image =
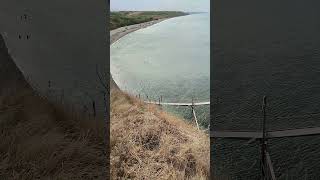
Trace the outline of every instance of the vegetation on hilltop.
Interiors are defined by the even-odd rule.
[[[188,14],[183,12],[177,11],[121,11],[117,12],[111,12],[110,15],[110,28],[111,30],[116,29],[120,27],[136,24],[142,23],[150,21],[155,20],[180,16],[186,15]]]

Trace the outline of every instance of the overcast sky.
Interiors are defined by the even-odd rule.
[[[111,5],[111,11],[127,10],[138,11],[148,10],[151,11],[162,11],[160,10],[175,11],[196,12],[209,12],[210,10],[210,0],[112,0],[110,1]]]

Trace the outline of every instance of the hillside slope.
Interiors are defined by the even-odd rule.
[[[90,122],[80,118],[74,113],[72,114],[64,109],[61,105],[49,102],[46,98],[40,97],[31,87],[21,73],[8,53],[8,50],[1,35],[0,36],[0,140],[0,179],[101,179],[105,179],[108,173],[107,168],[107,158],[105,150],[103,121],[97,122]]]
[[[182,120],[170,115],[153,105],[147,105],[139,100],[128,95],[117,89],[111,90],[111,128],[110,132],[111,162],[111,175],[113,179],[194,179],[198,180],[205,179],[209,179],[209,139],[208,135]]]

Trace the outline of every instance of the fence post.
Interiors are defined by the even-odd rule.
[[[192,95],[191,108],[191,113],[193,117],[193,107],[194,109],[193,104],[193,97]]]
[[[85,117],[86,117],[87,108],[86,105],[83,105],[82,116]]]
[[[69,105],[71,106],[71,119],[74,120],[73,118],[74,114],[74,108],[73,104]]]
[[[267,168],[266,163],[266,144],[267,146],[266,137],[266,102],[266,96],[263,97],[262,108],[263,117],[262,128],[262,132],[261,147],[261,164],[262,180],[264,180],[268,178],[268,174],[266,172]]]
[[[107,114],[108,110],[107,102],[106,93],[103,94],[104,98],[104,102],[105,110],[105,114]]]
[[[51,92],[51,81],[49,79],[48,83],[48,87],[47,94],[48,100],[50,98]]]
[[[61,103],[63,103],[64,95],[64,90],[62,90],[61,97]]]
[[[93,110],[93,114],[95,120],[96,117],[96,110],[95,101],[92,102]]]

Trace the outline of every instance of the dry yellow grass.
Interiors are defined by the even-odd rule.
[[[111,136],[110,140],[111,154],[111,175],[112,179],[171,179],[175,180],[186,179],[197,179],[195,180],[209,179],[209,174],[210,170],[209,161],[210,151],[208,135],[201,131],[192,125],[165,112],[153,105],[147,105],[135,98],[118,90],[114,89],[111,92]]]
[[[30,93],[25,93],[16,100],[10,99],[13,104],[9,104],[0,117],[0,179],[100,179],[104,179],[107,174],[106,154],[104,154],[103,128],[94,127],[94,123],[77,122],[73,119],[63,110]]]
[[[14,63],[9,54],[1,35],[0,36],[0,180],[7,180],[12,179],[22,180],[45,179],[73,180],[84,179],[98,179],[105,180],[108,174],[107,167],[107,160],[104,123],[102,119],[96,122],[83,119],[79,114],[73,113],[60,104],[52,103],[46,99],[39,96],[30,86]]]

